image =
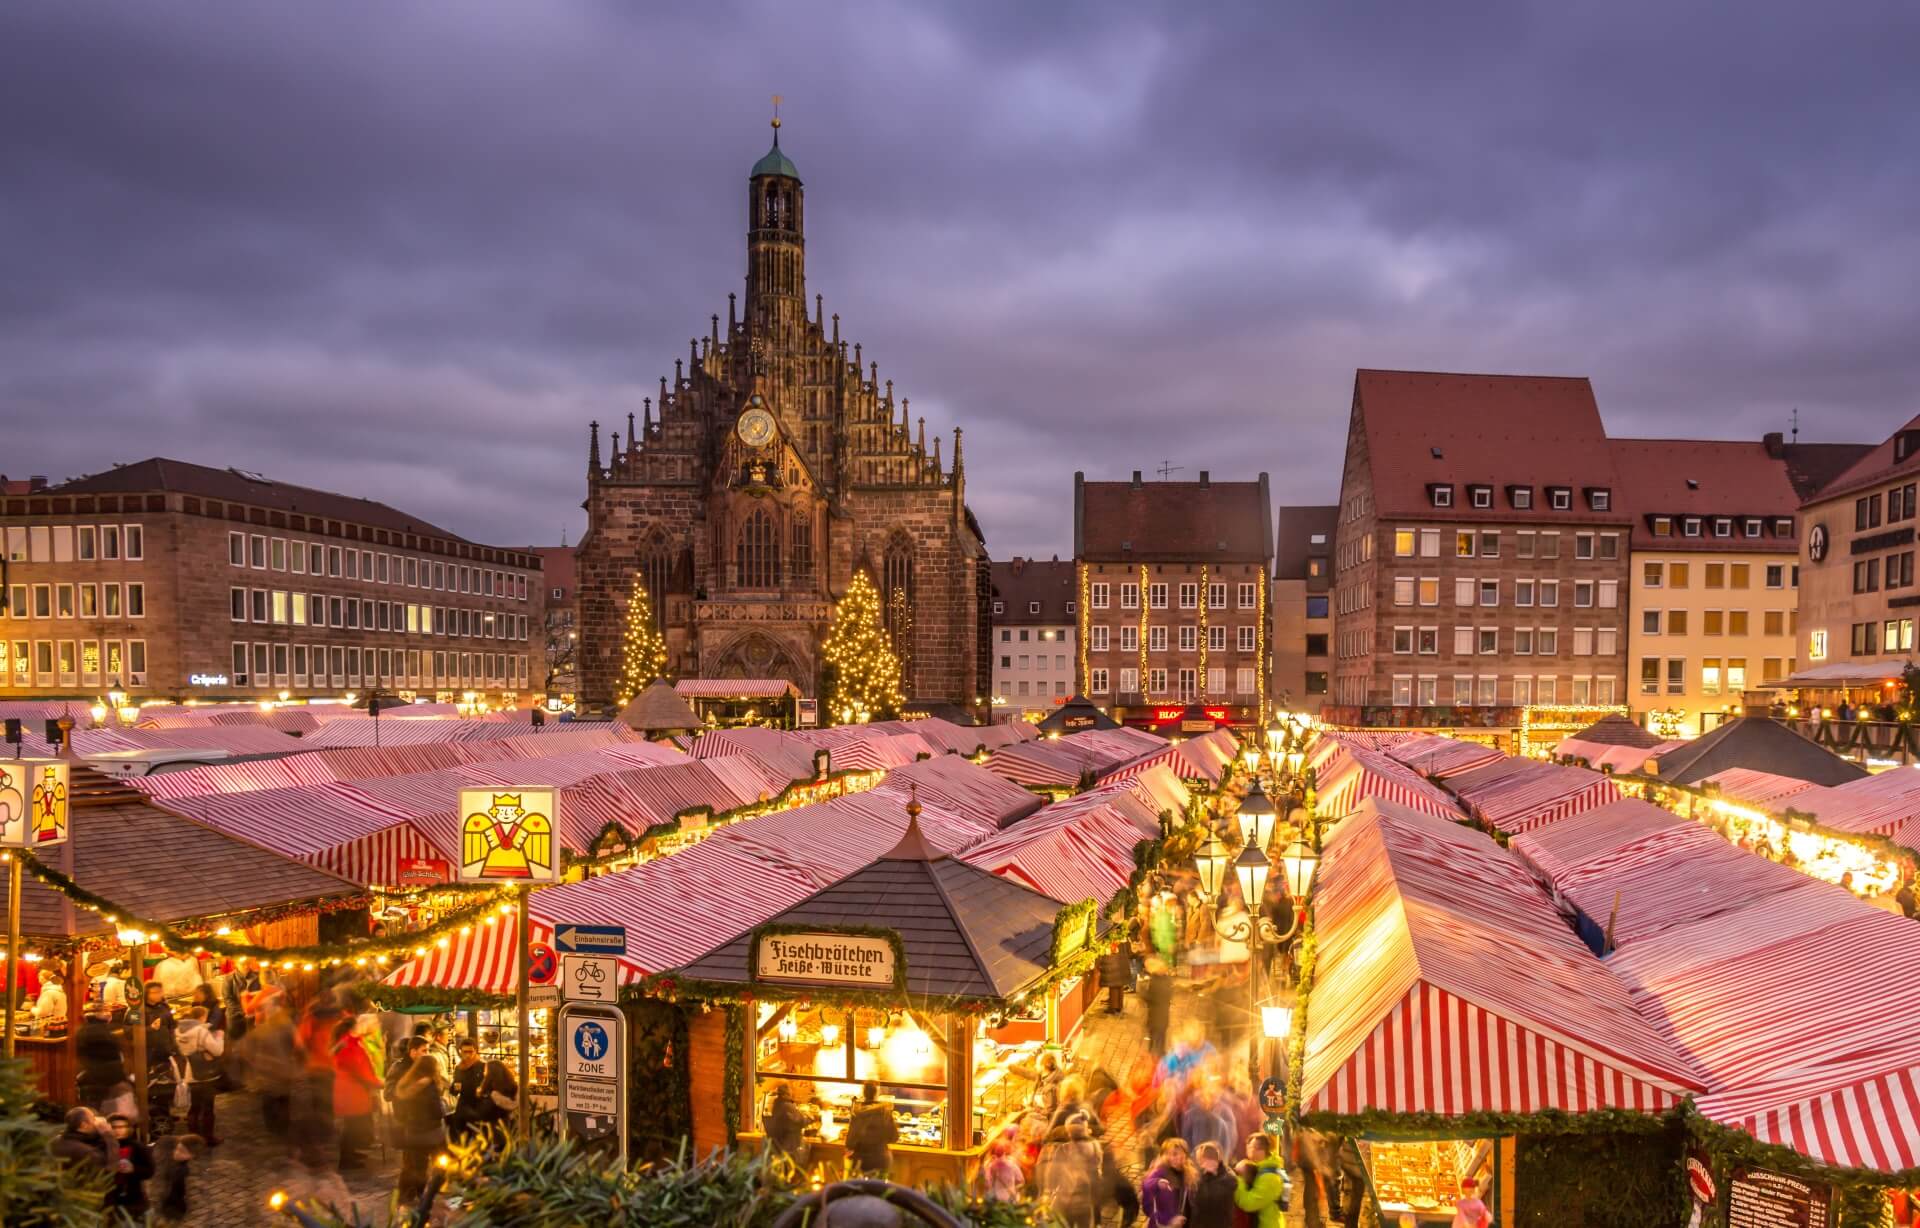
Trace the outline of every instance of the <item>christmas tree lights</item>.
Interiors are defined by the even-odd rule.
[[[667,654],[663,636],[655,625],[648,591],[641,573],[635,571],[626,612],[621,674],[617,692],[619,705],[623,707],[655,678],[664,677]]]
[[[901,666],[883,627],[879,592],[865,571],[856,571],[846,593],[836,605],[831,629],[822,647],[823,660],[829,667],[828,711],[830,718],[846,723],[893,718],[904,701],[901,685]]]

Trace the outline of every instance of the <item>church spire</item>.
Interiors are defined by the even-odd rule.
[[[746,317],[750,330],[797,329],[806,325],[804,261],[804,194],[797,167],[779,146],[780,121],[777,101],[772,122],[774,137],[772,148],[751,169],[749,187],[749,218]]]
[[[599,434],[599,424],[597,420],[593,420],[590,424],[590,441],[589,468],[590,476],[596,478],[600,475],[602,469]]]

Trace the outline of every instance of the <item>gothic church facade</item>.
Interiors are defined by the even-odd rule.
[[[581,701],[590,708],[616,700],[626,608],[635,573],[644,579],[666,639],[671,671],[679,678],[786,678],[807,695],[820,695],[820,653],[834,605],[859,569],[878,585],[910,700],[955,703],[976,711],[989,693],[989,565],[983,537],[966,503],[961,430],[954,429],[950,461],[874,364],[864,367],[861,347],[841,339],[838,314],[827,317],[818,294],[809,315],[804,266],[805,193],[795,165],[779,147],[776,119],[774,146],[750,171],[745,302],[729,294],[725,329],[717,313],[635,424],[632,414],[603,457],[598,421],[591,426],[586,503],[589,526],[577,550]]]

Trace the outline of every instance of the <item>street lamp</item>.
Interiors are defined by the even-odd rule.
[[[1296,909],[1288,929],[1282,932],[1259,910],[1273,866],[1262,844],[1249,839],[1232,866],[1246,908],[1242,919],[1223,927],[1219,924],[1217,887],[1226,866],[1226,846],[1213,835],[1195,856],[1203,887],[1215,900],[1216,930],[1224,941],[1248,944],[1250,960],[1248,980],[1249,1020],[1261,1007],[1261,977],[1266,949],[1290,941],[1303,923],[1306,897],[1319,859],[1312,846],[1301,840],[1292,841],[1282,853],[1281,868]],[[1259,1083],[1260,1047],[1249,1037],[1248,1074],[1253,1083]],[[1267,1015],[1261,1011],[1263,1031],[1270,1025]],[[1268,806],[1268,835],[1271,831],[1271,810]]]
[[[1282,753],[1288,737],[1289,729],[1282,722],[1277,711],[1266,730],[1266,737],[1270,753],[1277,757]]]
[[[1230,850],[1219,838],[1217,834],[1210,833],[1194,854],[1195,865],[1203,892],[1209,897],[1217,899],[1225,873]]]
[[[1264,850],[1271,841],[1277,811],[1256,778],[1252,782],[1238,809],[1238,816],[1244,844]]]

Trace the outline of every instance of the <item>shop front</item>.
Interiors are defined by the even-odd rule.
[[[682,996],[729,1005],[731,1022],[719,1010],[693,1016],[690,1045],[694,1143],[700,1153],[734,1139],[743,1147],[760,1146],[776,1099],[789,1097],[801,1116],[804,1163],[834,1175],[847,1164],[846,1138],[853,1116],[874,1104],[896,1124],[890,1178],[907,1184],[966,1180],[992,1138],[1015,1121],[1031,1100],[1044,1054],[1070,1046],[1094,990],[1089,970],[1096,910],[1086,904],[1069,906],[935,851],[921,837],[916,819],[893,852],[660,981]],[[737,1089],[726,1088],[730,1068],[739,1072]]]

